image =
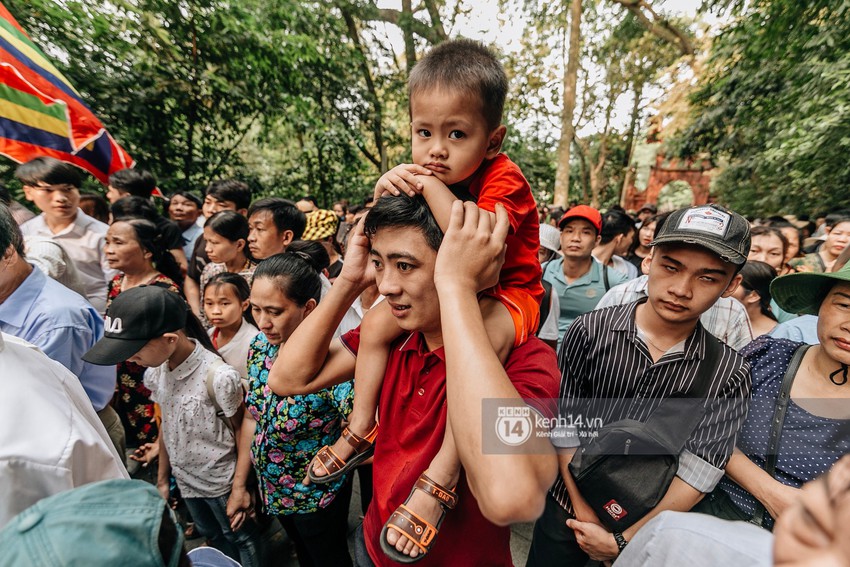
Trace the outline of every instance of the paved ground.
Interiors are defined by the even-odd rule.
[[[293,547],[282,529],[275,523],[277,530],[272,530],[266,535],[265,546],[265,567],[298,567],[298,562],[295,556]],[[519,524],[512,527],[511,547],[514,564],[518,566],[525,565],[529,549],[533,524]],[[360,493],[358,480],[355,475],[353,491],[349,513],[349,548],[353,550],[353,532],[362,521],[362,514],[360,508]],[[193,548],[202,544],[203,540],[198,539],[188,541],[188,547]]]

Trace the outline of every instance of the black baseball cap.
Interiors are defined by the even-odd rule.
[[[664,244],[691,244],[701,246],[718,255],[722,260],[737,265],[743,265],[747,260],[751,244],[750,225],[744,217],[719,205],[712,204],[684,208],[672,212],[665,221],[655,239],[649,245],[653,246]]]
[[[185,327],[189,309],[188,303],[178,294],[162,287],[142,285],[122,292],[113,300],[106,313],[104,336],[82,357],[85,361],[98,365],[114,365],[127,360],[137,353],[150,340]]]

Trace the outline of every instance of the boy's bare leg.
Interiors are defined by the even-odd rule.
[[[354,400],[352,411],[348,418],[349,423],[348,427],[351,432],[364,438],[373,428],[376,422],[376,412],[381,388],[388,361],[390,344],[402,333],[386,302],[382,302],[366,313],[361,323],[360,345],[355,367]],[[345,462],[354,454],[354,448],[341,436],[331,447],[335,454]],[[319,463],[314,462],[312,466],[313,473],[317,476],[322,476],[327,473]]]
[[[515,330],[513,321],[506,307],[494,298],[484,297],[479,302],[490,342],[503,365],[506,361],[515,342]],[[440,449],[431,462],[425,474],[435,482],[449,489],[455,489],[459,481],[461,466],[451,429],[451,422],[447,419],[444,440]],[[442,511],[439,502],[433,497],[419,490],[414,490],[406,506],[433,525],[438,521]],[[387,542],[401,552],[412,557],[418,556],[421,550],[406,537],[393,530],[387,530]]]

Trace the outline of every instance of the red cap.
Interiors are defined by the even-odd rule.
[[[568,210],[560,219],[558,225],[561,229],[568,220],[575,218],[579,218],[587,221],[591,223],[599,234],[601,232],[602,224],[602,220],[601,213],[595,208],[585,205],[577,205]]]

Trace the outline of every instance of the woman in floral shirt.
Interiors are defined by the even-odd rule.
[[[284,253],[265,259],[255,270],[251,293],[252,314],[261,332],[252,342],[248,357],[248,393],[241,451],[250,449],[265,513],[277,516],[293,542],[301,565],[352,565],[346,544],[348,503],[350,499],[350,479],[345,477],[332,484],[303,484],[308,466],[315,452],[324,445],[331,444],[340,436],[341,422],[352,409],[353,385],[349,382],[311,394],[282,398],[274,394],[267,384],[268,373],[281,345],[317,304],[321,289],[320,275],[308,257],[302,253]],[[248,499],[244,486],[249,475],[246,467],[236,472],[234,494],[238,483]]]
[[[110,267],[120,271],[108,285],[107,307],[122,292],[141,285],[156,285],[181,294],[180,288],[176,282],[182,279],[179,265],[161,240],[160,233],[152,222],[140,219],[120,219],[113,222],[106,234],[104,252]],[[157,440],[158,429],[155,417],[154,404],[150,399],[150,392],[143,384],[143,376],[146,369],[134,363],[126,361],[117,364],[117,391],[113,403],[125,429],[127,448],[134,449]]]

